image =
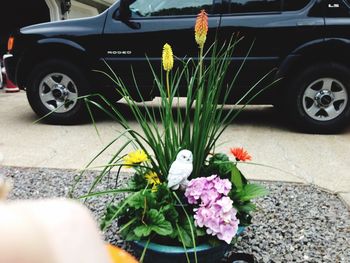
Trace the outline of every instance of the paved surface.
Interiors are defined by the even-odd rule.
[[[246,164],[240,166],[247,176],[252,179],[296,182],[313,184],[332,192],[339,193],[342,198],[350,204],[350,126],[344,133],[337,135],[318,135],[302,134],[295,131],[280,117],[279,118],[271,107],[252,107],[244,111],[236,122],[228,128],[223,135],[216,151],[228,152],[230,147],[239,146],[245,147],[253,157],[253,162],[274,167],[278,169]],[[109,142],[123,130],[119,124],[104,118],[99,118],[97,124],[101,137],[98,137],[92,124],[87,124],[72,126],[55,126],[41,123],[37,124],[33,123],[37,118],[30,108],[24,92],[9,94],[0,91],[0,160],[0,164],[7,166],[81,169]],[[103,165],[124,141],[119,141],[101,156],[93,166]],[[130,125],[138,129],[137,123],[130,117]]]
[[[326,263],[349,263],[350,255],[350,210],[341,202],[337,196],[321,190],[314,186],[280,182],[262,182],[269,190],[269,195],[254,201],[258,208],[254,213],[252,225],[246,228],[228,254],[237,253],[245,253],[255,256],[256,262],[263,263],[271,262]],[[67,195],[71,188],[76,171],[74,170],[43,168],[0,167],[0,173],[13,179],[14,187],[10,194],[10,199],[31,199],[57,197],[63,197]],[[126,196],[121,194],[116,196],[104,195],[88,199],[85,203],[93,213],[97,220],[102,217],[105,212],[105,206],[113,199],[116,203]],[[86,194],[94,179],[99,173],[95,171],[87,172],[74,191],[75,197]],[[129,249],[126,243],[116,234],[118,225],[114,224],[104,234],[105,240],[122,248]],[[116,175],[115,173],[102,180],[96,190],[105,190],[115,186]],[[118,177],[121,184],[127,180],[128,174],[121,173]],[[223,260],[222,263],[233,262],[233,260]]]

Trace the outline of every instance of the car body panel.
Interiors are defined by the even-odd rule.
[[[318,40],[323,41],[324,27],[324,19],[321,14],[311,16],[310,12],[317,1],[310,1],[308,5],[301,10],[295,11],[287,11],[279,10],[263,13],[242,13],[228,14],[228,9],[225,10],[221,20],[220,38],[225,38],[234,33],[238,34],[243,37],[234,53],[233,62],[229,70],[228,83],[235,76],[240,65],[244,63],[243,67],[239,73],[236,83],[237,88],[234,91],[237,98],[241,97],[262,78],[273,69],[278,69],[282,63],[288,63],[288,57],[295,49],[301,45]],[[271,99],[268,98],[275,92],[267,92],[255,100],[256,103],[263,103]],[[271,73],[271,77],[259,85],[262,88],[271,83],[277,75],[276,73]],[[280,75],[277,77],[284,77]]]
[[[186,58],[198,58],[198,48],[194,38],[194,23],[196,19],[196,14],[192,15],[170,17],[162,17],[164,16],[146,18],[140,17],[133,14],[127,22],[117,17],[119,6],[117,5],[109,11],[103,36],[104,59],[108,62],[114,71],[123,76],[122,80],[124,80],[128,86],[133,86],[133,77],[131,67],[135,73],[135,77],[139,84],[142,80],[142,88],[148,90],[153,86],[154,80],[152,72],[149,63],[158,71],[160,68],[163,45],[166,43],[170,44],[176,57],[181,59]],[[209,28],[208,41],[213,42],[220,23],[220,13],[209,14],[208,22]]]
[[[131,71],[131,65],[138,83],[142,86],[142,92],[148,95],[154,80],[148,62],[152,64],[157,72],[161,68],[162,47],[166,43],[170,43],[177,58],[197,58],[198,50],[194,38],[194,26],[196,15],[141,17],[134,14],[126,20],[118,15],[120,1],[116,1],[114,5],[97,17],[54,22],[25,27],[15,34],[15,49],[11,52],[13,55],[6,64],[9,65],[10,78],[24,88],[33,63],[38,63],[34,58],[39,54],[44,53],[40,56],[60,56],[67,52],[67,58],[76,51],[77,57],[72,57],[85,67],[91,78],[101,85],[100,90],[104,90],[103,86],[114,84],[90,71],[94,69],[108,70],[101,60],[107,61],[115,72],[125,80],[130,87],[134,86],[133,75]],[[240,65],[245,62],[236,83],[235,98],[240,97],[264,75],[275,68],[276,72],[271,75],[270,82],[277,78],[284,77],[298,60],[306,54],[310,56],[320,56],[319,52],[334,47],[347,47],[350,38],[348,29],[350,21],[347,15],[335,16],[333,10],[329,13],[328,4],[337,1],[348,10],[348,3],[341,0],[328,1],[310,0],[308,4],[299,10],[291,11],[285,11],[282,7],[271,12],[238,13],[230,14],[227,8],[228,0],[215,0],[209,18],[209,30],[206,48],[216,39],[220,45],[233,36],[244,37],[234,52],[232,67],[228,71],[228,82],[234,77]],[[274,92],[270,92],[260,97],[255,103],[271,103]],[[263,83],[260,88],[267,84]]]
[[[15,43],[13,51],[11,51],[12,57],[7,60],[13,60],[7,64],[13,65],[9,70],[11,73],[11,79],[22,88],[24,88],[27,75],[29,74],[28,67],[33,67],[33,65],[29,65],[28,61],[44,53],[48,56],[54,57],[59,55],[54,53],[57,48],[70,48],[86,55],[89,54],[90,61],[95,61],[102,57],[96,44],[101,36],[105,22],[107,11],[97,16],[88,18],[50,22],[29,26],[22,28],[18,31],[13,33],[15,39]]]

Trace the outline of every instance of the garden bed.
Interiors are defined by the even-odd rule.
[[[258,262],[349,262],[350,254],[350,212],[344,203],[335,195],[321,190],[316,187],[289,183],[273,182],[263,182],[270,191],[270,196],[256,200],[259,210],[255,214],[252,225],[248,227],[231,253],[242,253],[253,254]],[[55,197],[63,197],[67,195],[77,173],[76,171],[38,168],[23,168],[1,167],[0,174],[13,179],[15,187],[10,196],[11,199],[31,199]],[[103,212],[103,203],[106,197],[89,199],[88,205],[97,219]],[[116,225],[105,234],[106,240],[125,248],[126,244],[115,235]],[[77,192],[86,192],[93,178],[97,173],[89,172],[85,181],[78,185]],[[105,184],[114,185],[113,174]],[[125,179],[120,181],[126,181],[128,175],[124,175]]]

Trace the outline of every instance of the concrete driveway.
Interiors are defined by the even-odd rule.
[[[344,133],[337,135],[318,135],[302,134],[295,131],[268,106],[264,107],[250,107],[241,114],[238,120],[227,129],[223,135],[216,151],[229,152],[230,147],[242,146],[247,149],[253,157],[253,162],[274,167],[274,168],[245,164],[240,166],[247,176],[252,179],[297,182],[317,185],[322,188],[338,194],[350,205],[350,125]],[[123,130],[119,124],[104,118],[99,118],[97,124],[101,137],[97,135],[93,125],[87,124],[72,126],[57,126],[40,123],[32,124],[37,118],[32,111],[26,99],[25,92],[9,94],[0,91],[0,160],[0,164],[8,166],[58,168],[69,169],[81,169],[106,145]],[[93,166],[104,165],[123,142],[122,140],[116,143],[97,160]],[[137,123],[130,117],[130,125],[138,129]]]

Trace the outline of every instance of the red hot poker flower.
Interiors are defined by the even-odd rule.
[[[202,48],[203,47],[206,40],[206,38],[208,30],[208,18],[207,14],[204,9],[202,10],[201,10],[197,17],[195,27],[195,39],[200,48]]]
[[[231,148],[230,150],[232,154],[236,159],[238,161],[248,161],[252,160],[252,158],[248,153],[247,151],[242,148],[244,147],[238,148],[239,147],[235,148]]]

